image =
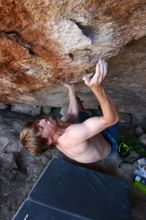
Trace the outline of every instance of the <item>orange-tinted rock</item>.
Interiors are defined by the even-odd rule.
[[[146,63],[145,59],[146,53],[145,49],[146,43],[144,36],[146,36],[146,4],[145,0],[125,0],[120,2],[115,0],[96,1],[96,0],[77,1],[69,0],[41,0],[37,1],[31,0],[1,0],[0,5],[0,101],[6,103],[21,103],[41,105],[46,106],[61,106],[65,101],[65,90],[62,86],[63,82],[73,80],[80,81],[83,75],[94,71],[97,60],[102,57],[109,60],[109,75],[107,78],[106,85],[117,101],[121,110],[130,112],[135,111],[145,112],[146,104],[145,98],[146,96],[146,75],[144,74]],[[96,108],[96,101],[87,88],[80,82],[77,86],[79,95],[85,100],[86,107]],[[129,41],[133,41],[132,45],[127,45]]]

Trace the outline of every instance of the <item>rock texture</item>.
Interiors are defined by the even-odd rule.
[[[30,105],[32,106],[28,105],[22,105],[24,104],[18,105],[16,104],[11,106],[11,111],[25,113],[25,114],[34,115],[40,115],[41,111],[41,107],[40,106],[36,106]]]
[[[113,96],[121,109],[127,112],[134,112],[132,111],[144,112],[146,107],[146,77],[145,72],[146,60],[146,0],[125,0],[121,1],[111,0],[80,0],[76,1],[70,0],[41,0],[37,1],[29,0],[0,0],[0,102],[7,104],[15,104],[21,103],[42,106],[61,106],[65,101],[65,90],[62,85],[65,81],[75,80],[76,82],[80,81],[83,75],[94,71],[97,60],[102,57],[109,61],[109,75],[107,78],[106,84],[109,91]],[[86,107],[95,108],[96,102],[89,90],[81,83],[77,83],[77,87],[79,94],[84,98]]]

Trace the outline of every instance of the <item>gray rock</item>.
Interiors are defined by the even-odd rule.
[[[132,122],[133,117],[132,114],[126,113],[121,112],[120,115],[120,121],[121,123],[126,125],[130,125]]]
[[[1,134],[0,139],[0,152],[1,154],[4,150],[5,152],[5,150],[9,143],[9,138],[6,136],[2,136]]]
[[[54,32],[52,35],[53,39],[60,42],[63,46],[64,44],[63,48],[66,55],[67,54],[74,52],[74,51],[83,49],[87,48],[87,47],[92,45],[92,42],[90,38],[85,35],[84,34],[83,32],[78,26],[75,22],[70,19],[67,20],[63,19],[57,24],[55,24],[54,27]],[[70,41],[68,40],[71,39]]]
[[[60,111],[60,115],[63,116],[67,114],[68,107],[66,106],[68,105],[64,105],[61,109]]]
[[[42,109],[42,113],[47,114],[47,115],[51,113],[51,110],[52,108],[48,106],[43,106]]]
[[[139,140],[142,145],[146,147],[146,134],[142,134],[144,135],[140,136]]]
[[[136,127],[135,131],[138,136],[141,136],[144,132],[142,128],[140,127],[142,126],[137,126],[139,127]]]
[[[138,112],[134,113],[134,116],[137,121],[138,125],[140,125],[144,131],[145,129],[146,131],[146,114],[144,113],[136,113]]]
[[[17,112],[23,113],[35,116],[35,115],[39,115],[41,112],[41,107],[39,106],[32,105],[28,105],[20,104],[22,105],[14,104],[16,105],[12,105],[11,108],[12,111]]]
[[[146,114],[144,118],[143,119],[143,123],[142,121],[141,125],[145,132],[146,130]]]
[[[0,155],[1,169],[2,170],[12,169],[16,169],[17,167],[16,163],[15,162],[13,154],[7,153],[1,153]]]
[[[3,104],[5,103],[0,102],[0,109],[7,109],[9,105]]]

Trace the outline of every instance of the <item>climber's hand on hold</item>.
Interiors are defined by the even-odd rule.
[[[75,93],[75,87],[73,83],[65,83],[63,84],[65,88],[66,87],[69,91],[71,91]]]
[[[93,88],[101,85],[105,78],[107,73],[108,66],[107,62],[106,62],[103,60],[99,60],[99,61],[96,65],[96,70],[94,75],[89,74],[83,77],[83,79],[85,83],[88,87]]]

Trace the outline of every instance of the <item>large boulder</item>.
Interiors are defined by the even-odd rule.
[[[80,96],[84,99],[86,108],[95,108],[97,104],[95,99],[87,87],[85,87],[81,81],[83,75],[94,71],[96,62],[99,58],[103,58],[109,61],[109,75],[106,81],[106,86],[110,93],[116,100],[121,110],[128,112],[144,112],[146,107],[146,75],[144,74],[146,66],[146,6],[146,0],[125,0],[121,1],[111,0],[98,1],[94,0],[80,0],[76,1],[70,0],[41,0],[37,1],[31,0],[0,0],[0,102],[7,104],[16,104],[20,103],[41,106],[62,106],[66,97],[63,83],[67,81],[75,81],[77,85],[77,90]]]

